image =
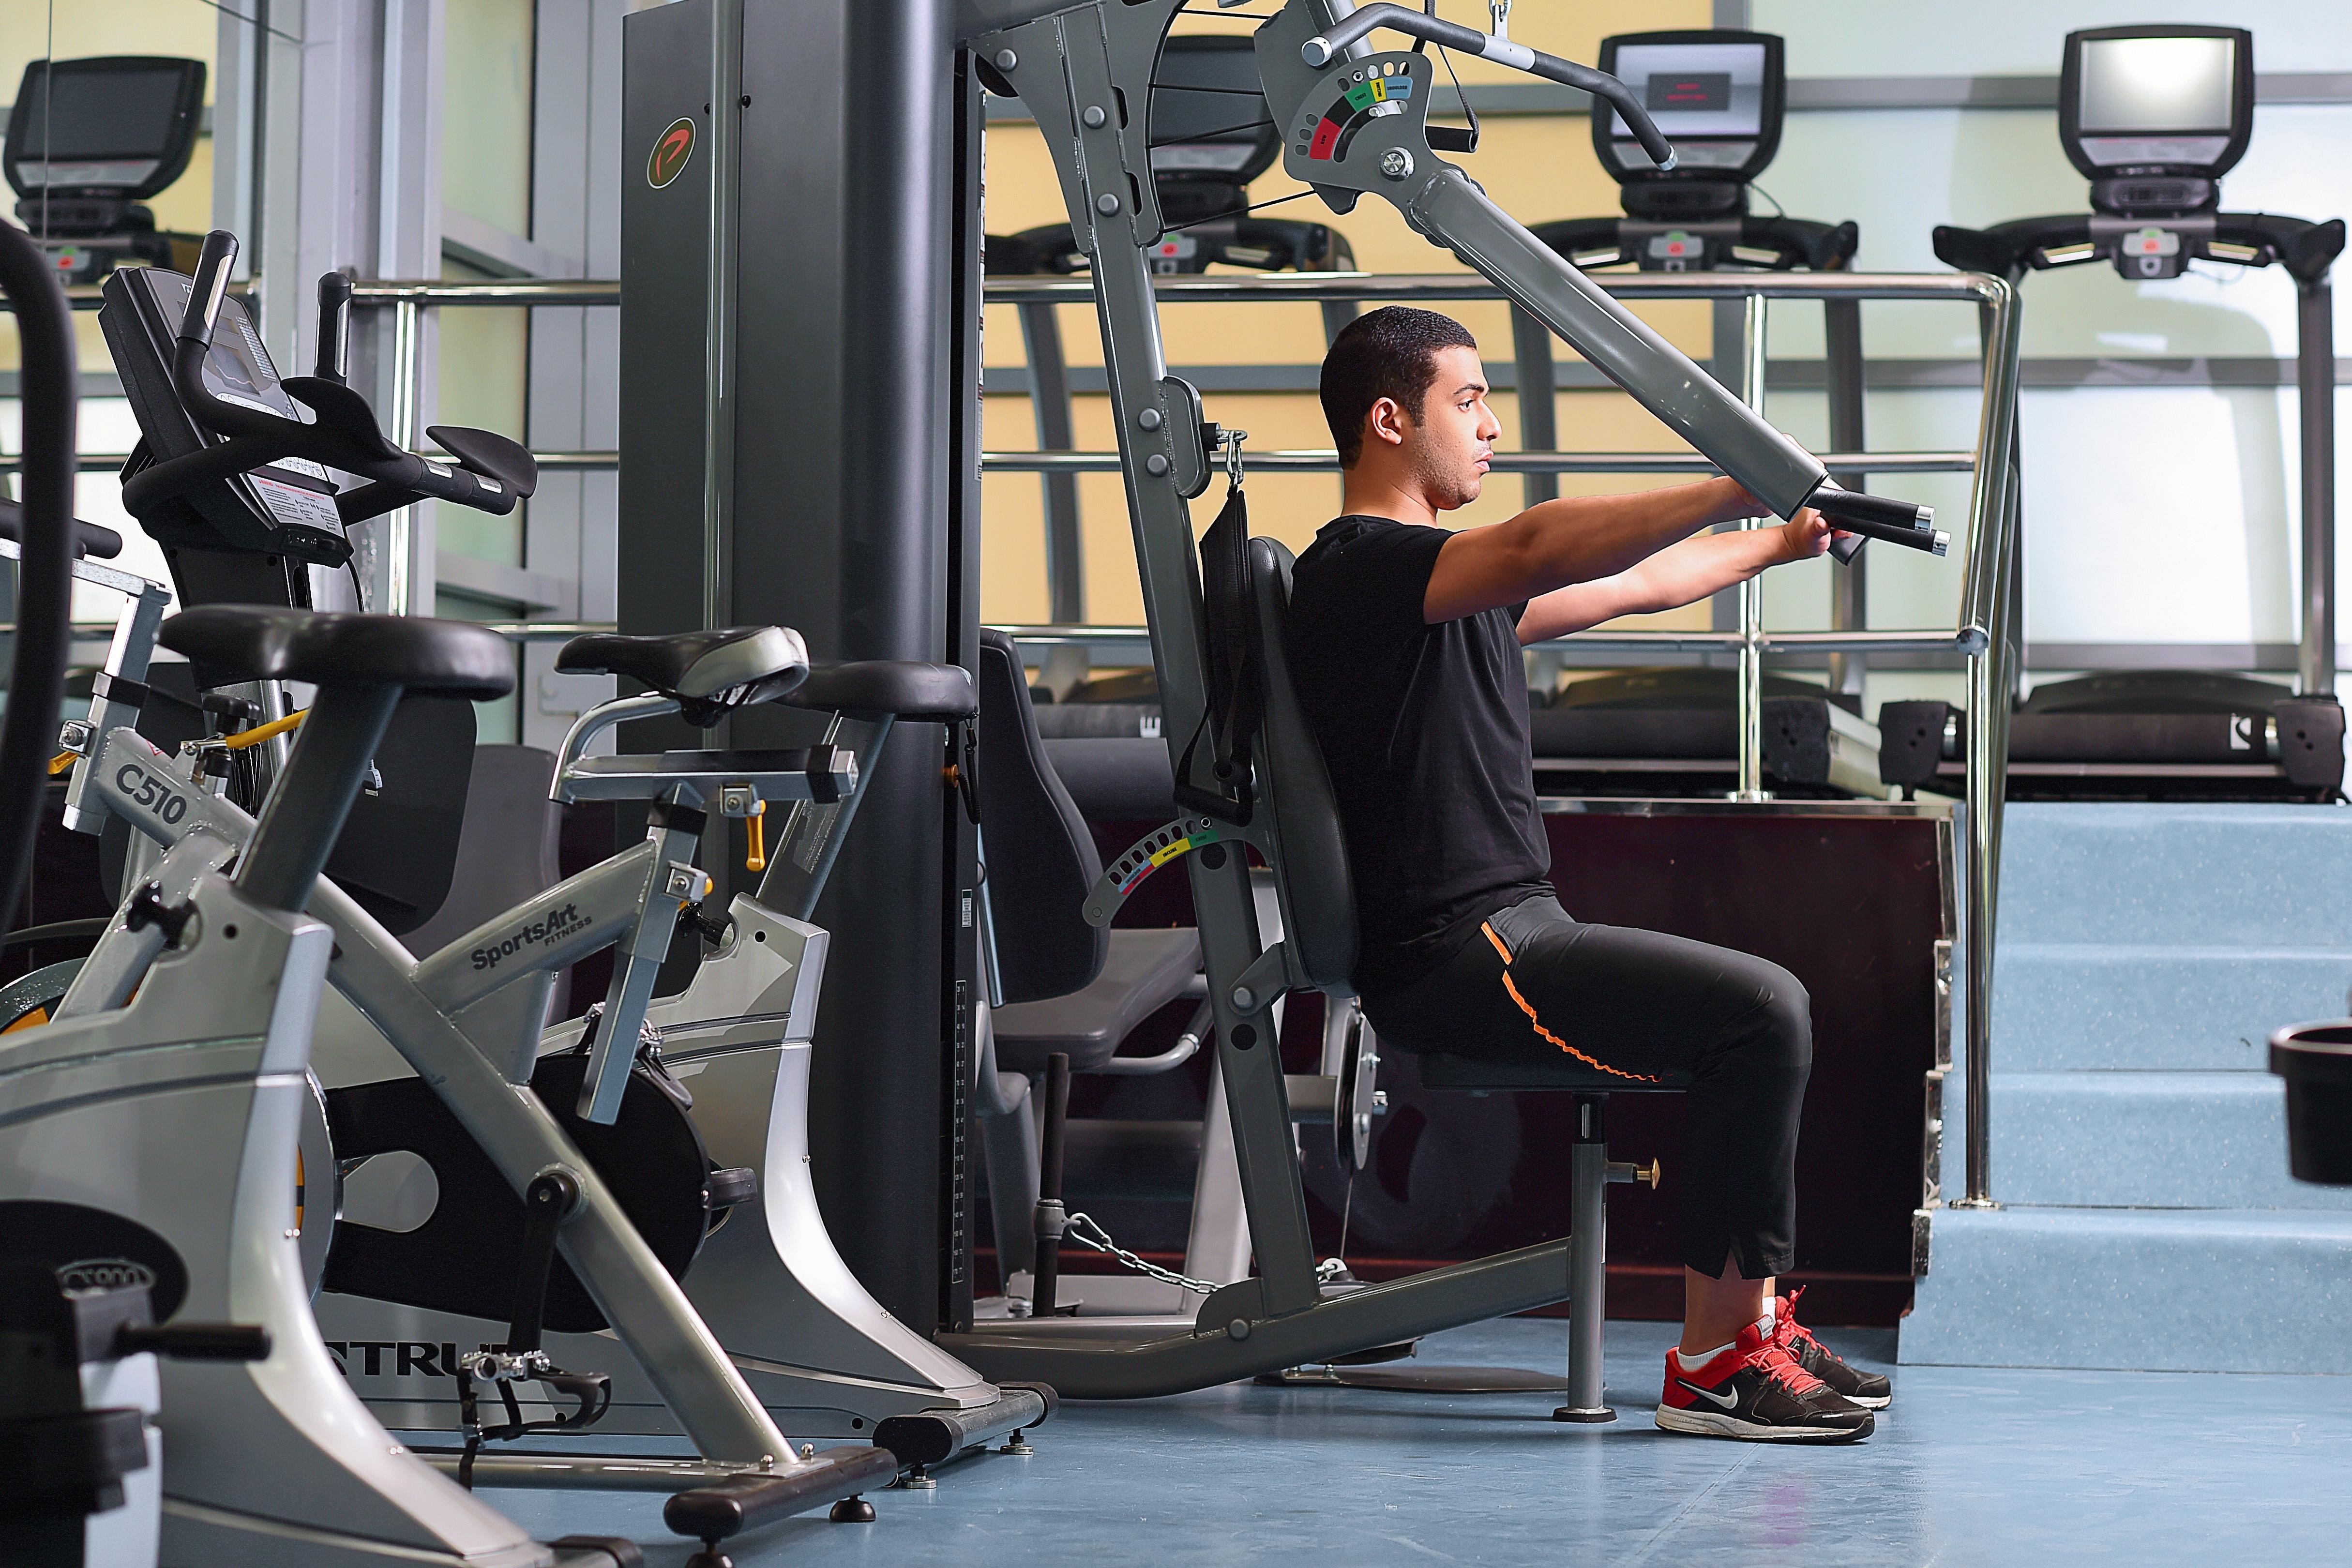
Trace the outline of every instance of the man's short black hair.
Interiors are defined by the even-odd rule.
[[[1387,306],[1356,318],[1336,336],[1323,363],[1320,377],[1320,400],[1342,467],[1353,467],[1361,456],[1364,421],[1376,401],[1391,398],[1419,419],[1424,396],[1436,377],[1436,353],[1448,347],[1477,348],[1476,341],[1461,323],[1441,313],[1405,306]]]

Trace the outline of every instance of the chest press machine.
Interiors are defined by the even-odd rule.
[[[1205,421],[1198,390],[1166,371],[1151,287],[1150,253],[1166,226],[1151,176],[1147,103],[1178,0],[1099,0],[1074,6],[1040,0],[966,0],[962,32],[991,89],[1022,97],[1053,152],[1077,245],[1088,258],[1171,760],[1185,816],[1138,848],[1186,838],[1220,1070],[1257,1274],[1225,1284],[1204,1301],[1191,1330],[1119,1335],[1115,1321],[1034,1319],[978,1323],[942,1341],[990,1377],[1046,1380],[1072,1398],[1148,1396],[1276,1371],[1569,1299],[1573,1319],[1568,1420],[1609,1420],[1601,1382],[1605,1087],[1570,1072],[1507,1072],[1440,1056],[1423,1058],[1425,1082],[1468,1090],[1540,1088],[1580,1095],[1571,1237],[1370,1286],[1327,1284],[1315,1264],[1271,1007],[1292,988],[1351,996],[1356,936],[1346,851],[1319,751],[1289,689],[1283,647],[1288,560],[1279,545],[1257,540],[1213,582],[1206,610],[1188,501],[1206,489],[1220,433]],[[1860,534],[1940,553],[1946,542],[1925,509],[1837,489],[1822,463],[1756,415],[1500,209],[1460,170],[1435,156],[1426,123],[1434,69],[1423,53],[1378,51],[1364,40],[1383,26],[1589,91],[1613,105],[1659,167],[1672,168],[1675,153],[1621,81],[1510,41],[1500,5],[1492,36],[1387,3],[1356,10],[1344,0],[1288,0],[1255,37],[1268,112],[1284,132],[1284,167],[1343,215],[1368,193],[1391,200],[1414,228],[1469,264],[1782,517],[1811,505]],[[1222,771],[1190,739],[1220,719],[1208,648],[1240,630],[1262,673],[1265,713],[1246,759]],[[1273,872],[1283,935],[1265,944],[1240,843],[1256,850]],[[1108,921],[1134,870],[1134,850],[1109,868],[1090,915]]]

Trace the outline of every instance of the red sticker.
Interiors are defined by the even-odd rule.
[[[650,186],[658,189],[671,184],[684,170],[689,162],[696,138],[695,126],[690,119],[680,118],[667,127],[653,147],[646,168],[646,176]]]

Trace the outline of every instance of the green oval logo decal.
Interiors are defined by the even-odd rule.
[[[647,183],[654,188],[662,188],[672,183],[687,168],[695,142],[695,128],[691,119],[680,118],[665,129],[650,153],[646,171]]]

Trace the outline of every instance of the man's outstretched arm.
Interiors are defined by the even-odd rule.
[[[1653,613],[1691,604],[1757,575],[1769,566],[1818,555],[1827,548],[1832,531],[1818,513],[1807,509],[1778,527],[1684,539],[1623,572],[1598,580],[1573,584],[1531,598],[1517,626],[1522,644],[1567,635],[1624,615]]]
[[[1497,607],[1534,600],[1572,584],[1591,584],[1625,573],[1666,547],[1716,524],[1765,514],[1765,509],[1735,482],[1727,478],[1628,494],[1558,499],[1534,506],[1502,523],[1461,531],[1446,542],[1437,557],[1424,596],[1425,620],[1433,625]]]

